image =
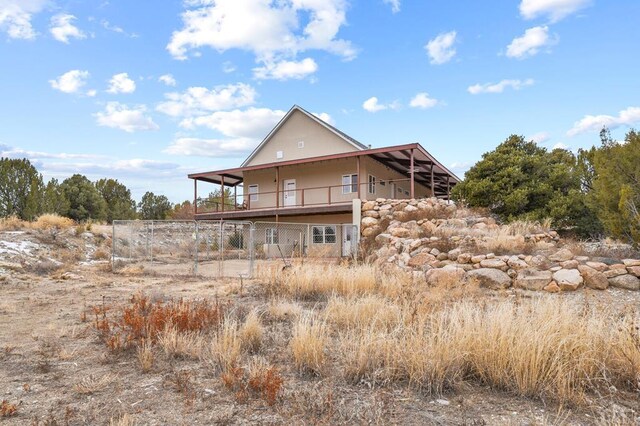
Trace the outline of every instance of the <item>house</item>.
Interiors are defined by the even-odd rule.
[[[361,200],[381,198],[404,199],[431,197],[448,198],[452,187],[459,182],[458,178],[438,161],[418,143],[375,148],[363,144],[295,104],[241,165],[236,168],[190,174],[189,178],[194,180],[195,220],[234,220],[288,223],[339,224],[359,225]],[[228,190],[229,195],[203,201],[198,198],[198,183],[209,183]],[[325,234],[333,232],[330,226],[328,230],[314,229],[314,240],[326,242]]]

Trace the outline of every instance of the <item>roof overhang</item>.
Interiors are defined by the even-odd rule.
[[[189,174],[188,178],[221,185],[224,179],[224,186],[236,186],[243,182],[243,173],[249,171],[260,170],[299,165],[346,158],[363,157],[367,156],[400,173],[406,175],[410,174],[411,155],[413,151],[414,173],[415,182],[429,187],[432,171],[435,187],[446,193],[448,185],[460,182],[458,177],[435,159],[431,154],[418,143],[408,144],[349,152],[292,160],[200,173]]]

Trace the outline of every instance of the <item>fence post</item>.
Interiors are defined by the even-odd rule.
[[[218,277],[222,277],[222,251],[223,249],[222,244],[223,238],[222,234],[223,230],[222,225],[222,221],[221,219],[218,223]]]
[[[151,224],[151,238],[150,257],[150,261],[152,265],[153,263],[153,251],[155,239],[154,238],[154,222],[152,219]]]
[[[198,252],[199,234],[199,230],[198,221],[194,221],[195,227],[195,248],[194,252],[195,256],[194,263],[194,275],[197,276],[198,274]]]
[[[250,222],[249,235],[249,243],[248,241],[249,246],[248,250],[249,256],[249,269],[248,273],[249,277],[253,277],[254,269],[253,271],[254,265],[254,255],[255,257],[254,250],[255,242],[254,240],[255,236],[255,232],[254,223]]]
[[[132,260],[132,256],[133,238],[133,225],[132,227],[130,222],[129,227],[129,244],[130,248],[129,259],[130,263]]]

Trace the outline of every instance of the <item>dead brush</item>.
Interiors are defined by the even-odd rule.
[[[243,350],[250,352],[256,352],[260,349],[265,331],[260,317],[257,311],[254,308],[246,317],[240,329],[240,339]]]
[[[1,404],[0,405],[0,417],[9,417],[17,415],[19,403],[17,404],[10,403],[10,402],[6,400],[2,400]]]
[[[153,352],[151,343],[147,341],[142,341],[142,343],[138,346],[137,351],[137,355],[138,363],[144,373],[150,372],[153,367],[155,359]]]
[[[172,358],[186,358],[197,359],[202,357],[205,341],[203,334],[199,332],[190,332],[182,333],[176,328],[171,326],[164,329],[158,336],[157,344],[162,348],[166,356]]]
[[[175,371],[165,376],[164,383],[173,388],[177,392],[183,395],[185,399],[185,404],[190,405],[192,404],[196,394],[195,390],[195,386],[192,380],[191,373],[186,370],[181,370],[179,371]]]
[[[104,375],[99,377],[91,375],[85,377],[80,381],[73,386],[74,390],[78,393],[83,395],[92,394],[104,390],[116,380],[118,376],[112,373],[108,373]]]
[[[250,368],[248,383],[249,388],[262,397],[269,406],[274,405],[281,392],[284,381],[278,370],[275,366],[261,366],[261,368],[251,370]]]
[[[326,360],[326,356],[325,352],[329,337],[329,328],[324,320],[322,320],[309,314],[304,314],[293,327],[291,339],[289,345],[296,367],[301,372],[308,372],[316,375],[320,375],[324,368]]]

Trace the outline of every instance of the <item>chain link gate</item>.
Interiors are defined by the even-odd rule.
[[[215,277],[252,277],[256,263],[289,263],[295,258],[333,259],[344,257],[355,257],[357,253],[358,235],[357,227],[349,224],[322,224],[231,221],[174,221],[170,220],[146,221],[118,221],[113,221],[112,256],[113,271],[151,271],[162,275]]]

